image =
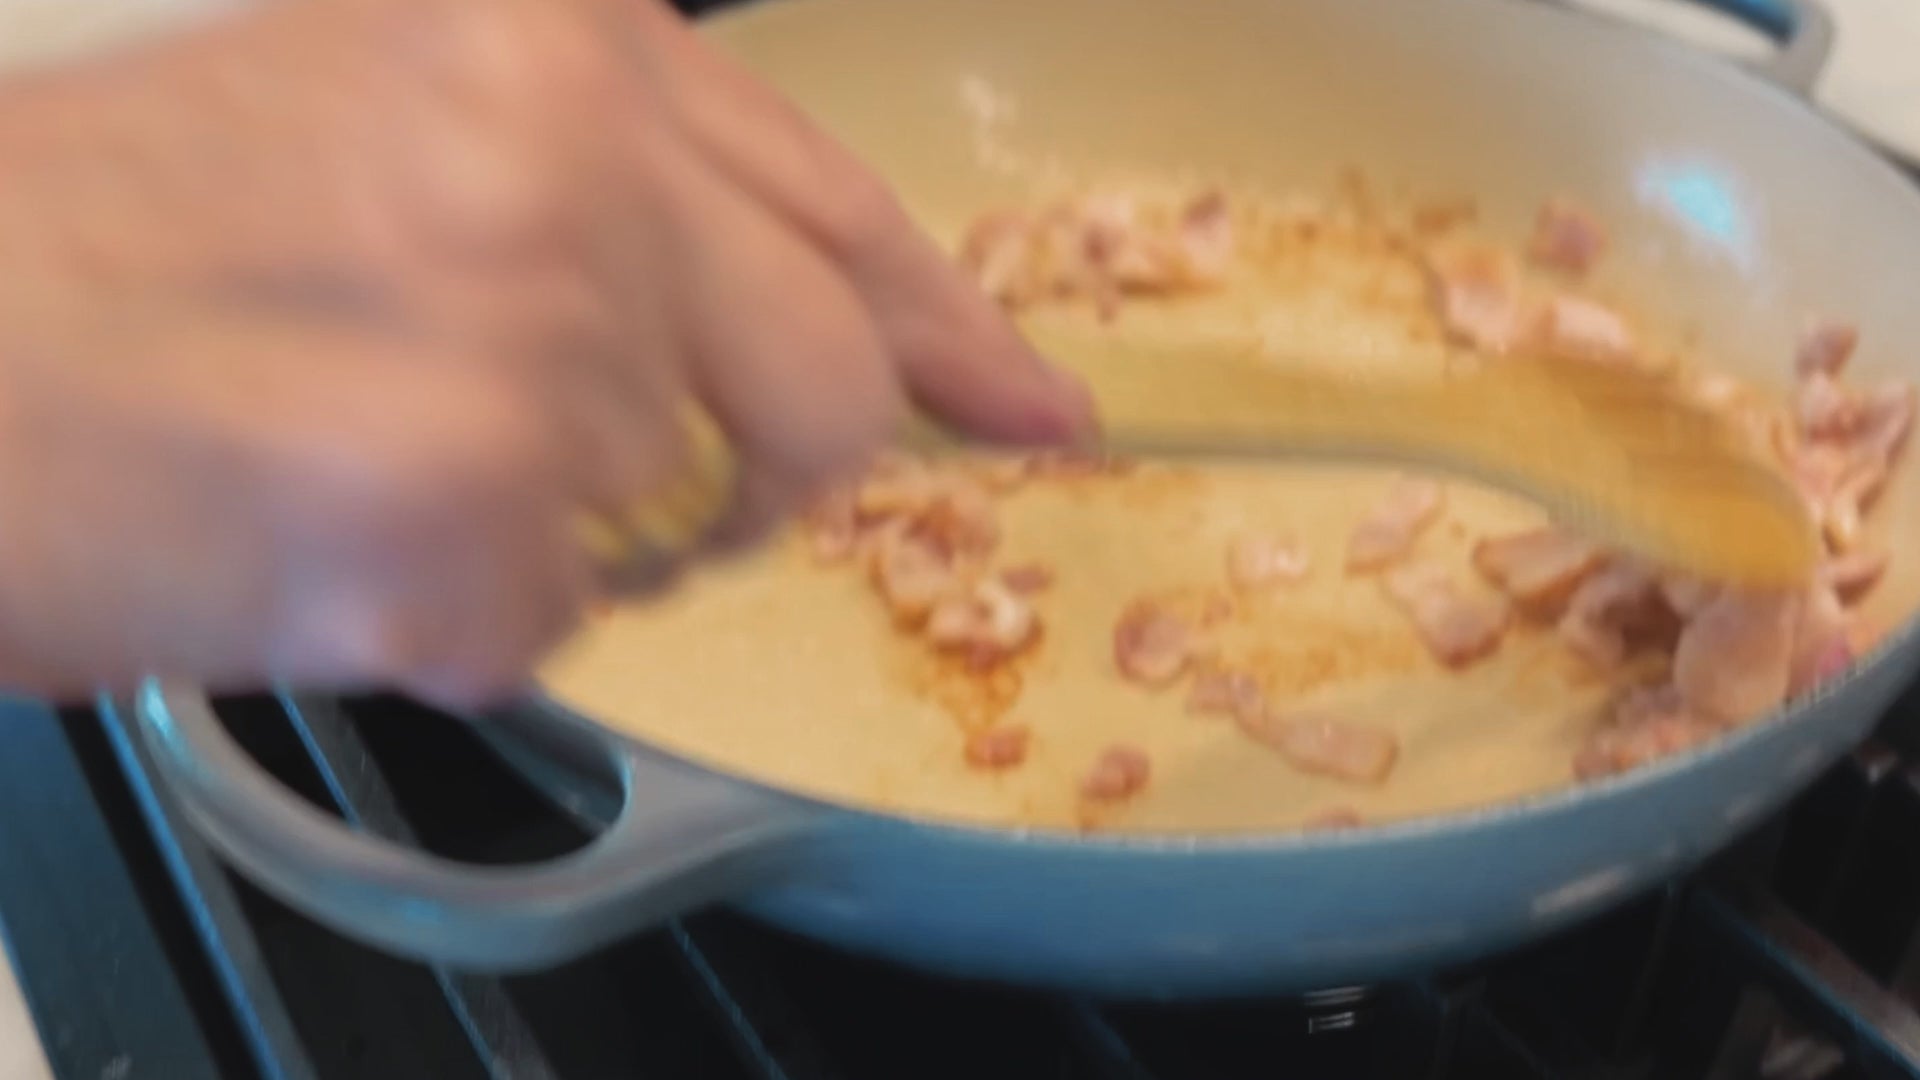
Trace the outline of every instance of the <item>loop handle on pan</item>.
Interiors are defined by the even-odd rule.
[[[625,797],[619,814],[606,830],[579,851],[542,863],[498,867],[459,863],[381,839],[327,815],[279,783],[233,740],[202,691],[155,681],[141,687],[135,702],[140,727],[171,794],[216,851],[281,901],[345,935],[397,954],[468,970],[511,971],[553,966],[702,904],[763,883],[778,867],[761,855],[824,813],[795,800],[650,753],[582,722],[542,712],[537,722],[550,735],[558,732],[616,768]]]
[[[1744,65],[1760,76],[1801,97],[1811,97],[1831,53],[1834,37],[1831,15],[1815,0],[1687,0],[1691,3],[1718,11],[1763,34],[1779,47],[1771,56]],[[1564,4],[1572,0],[1555,0]]]

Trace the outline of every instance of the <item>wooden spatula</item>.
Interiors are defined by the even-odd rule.
[[[1257,345],[1199,341],[1155,343],[1105,341],[1035,341],[1043,350],[1085,376],[1102,411],[1105,448],[1131,456],[1228,460],[1310,458],[1388,463],[1462,473],[1537,501],[1570,528],[1668,567],[1732,585],[1791,588],[1810,581],[1821,549],[1807,506],[1782,473],[1762,459],[1734,425],[1680,396],[1671,380],[1630,368],[1519,357],[1481,360],[1469,369],[1424,375],[1382,372],[1381,366],[1289,362],[1264,355]],[[923,449],[953,443],[923,426],[911,440]]]

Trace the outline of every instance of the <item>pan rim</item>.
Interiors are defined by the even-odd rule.
[[[628,735],[548,697],[551,704],[627,744],[807,807],[831,811],[831,817],[985,844],[1100,854],[1175,856],[1327,851],[1423,841],[1471,832],[1516,819],[1566,812],[1593,801],[1630,798],[1635,792],[1667,782],[1676,775],[1737,754],[1749,744],[1809,721],[1832,699],[1844,696],[1870,673],[1912,649],[1920,633],[1920,611],[1909,615],[1842,675],[1716,739],[1625,772],[1590,781],[1579,781],[1492,803],[1385,822],[1333,830],[1164,832],[1080,831],[1055,827],[994,825],[858,806],[766,782]],[[1882,188],[1890,210],[1920,218],[1920,185],[1886,154],[1802,96],[1743,65],[1645,28],[1576,7],[1519,0],[1482,0],[1487,8],[1499,3],[1543,25],[1580,26],[1576,33],[1611,35],[1626,48],[1642,50],[1732,94],[1747,94],[1752,107],[1776,109],[1782,120],[1827,143],[1827,168],[1858,170],[1863,179]],[[808,7],[890,5],[899,0],[748,0],[700,18],[702,32]],[[1233,0],[1250,6],[1266,0]]]

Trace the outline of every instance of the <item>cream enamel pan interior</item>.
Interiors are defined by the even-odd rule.
[[[1218,993],[1322,985],[1425,968],[1540,934],[1690,864],[1793,791],[1864,733],[1909,679],[1919,647],[1906,620],[1920,598],[1920,469],[1904,468],[1878,515],[1902,559],[1877,596],[1882,648],[1820,696],[1705,748],[1599,784],[1572,787],[1568,761],[1601,687],[1526,634],[1467,677],[1439,673],[1373,591],[1338,581],[1338,545],[1385,476],[1366,469],[1285,468],[1187,471],[1088,491],[1015,497],[1005,516],[1011,550],[1057,564],[1046,642],[1015,712],[1036,731],[1032,758],[1001,778],[966,769],[954,716],[927,699],[913,650],[895,639],[857,573],[816,571],[790,545],[696,578],[658,607],[621,611],[568,648],[542,677],[553,702],[486,722],[504,747],[587,744],[621,762],[628,805],[602,841],[566,861],[512,870],[460,868],[347,832],[293,802],[231,748],[192,691],[156,685],[140,697],[151,745],[186,810],[226,857],[284,899],[350,934],[398,951],[483,968],[548,964],[708,900],[725,899],[801,932],[933,969],[1128,994]],[[708,24],[713,36],[893,180],[912,211],[949,242],[972,215],[1084,181],[1193,179],[1276,196],[1329,190],[1345,169],[1359,169],[1382,198],[1471,197],[1490,236],[1517,239],[1543,195],[1574,192],[1606,216],[1617,240],[1597,284],[1662,342],[1746,377],[1779,383],[1803,318],[1833,312],[1859,321],[1863,374],[1920,376],[1920,197],[1894,172],[1780,89],[1716,61],[1580,14],[1513,0],[788,0],[745,8]],[[1338,670],[1312,690],[1400,731],[1402,763],[1377,792],[1306,779],[1231,731],[1122,684],[1111,674],[1110,631],[1119,606],[1148,587],[1218,576],[1225,537],[1252,521],[1297,529],[1322,565],[1318,583],[1246,628],[1279,651],[1273,671]],[[1404,338],[1405,319],[1357,313],[1325,279],[1303,274],[1258,317],[1233,298],[1121,319],[1114,332],[1176,336],[1258,318],[1294,351],[1431,360],[1431,344]],[[1156,769],[1147,794],[1081,833],[1074,784],[1095,748],[1117,738],[1148,746]],[[1514,500],[1454,483],[1456,530],[1432,538],[1443,547],[1534,512]],[[1332,804],[1353,805],[1383,826],[1311,835],[1288,827]]]
[[[1170,471],[1012,496],[1003,517],[1010,560],[1057,567],[1058,583],[1041,604],[1048,637],[1007,718],[1034,730],[1033,752],[1021,767],[996,776],[965,765],[952,700],[972,698],[892,628],[859,572],[821,570],[798,543],[695,581],[665,604],[630,607],[585,635],[545,673],[548,692],[596,720],[703,762],[832,800],[929,817],[1025,826],[1201,831],[1282,828],[1343,805],[1374,821],[1480,805],[1572,783],[1570,761],[1609,687],[1545,634],[1516,633],[1492,662],[1458,674],[1433,663],[1373,580],[1340,572],[1345,535],[1387,488],[1392,472],[1300,466]],[[1606,82],[1632,132],[1573,117],[1544,85],[1525,109],[1499,97],[1496,81],[1436,70],[1437,43],[1374,30],[1389,51],[1360,75],[1339,43],[1398,9],[1322,12],[1318,6],[1198,7],[1169,27],[1170,5],[1047,3],[1026,6],[912,3],[772,6],[713,24],[716,37],[874,164],[943,239],[992,207],[1035,204],[1064,188],[1215,182],[1276,197],[1329,192],[1348,169],[1367,176],[1376,201],[1469,194],[1488,217],[1487,234],[1516,245],[1543,195],[1572,191],[1601,205],[1623,241],[1600,286],[1706,365],[1779,384],[1800,318],[1822,309],[1851,314],[1886,281],[1845,288],[1813,266],[1858,267],[1843,248],[1812,253],[1839,225],[1793,229],[1792,206],[1696,143],[1647,137],[1661,106],[1627,77]],[[1136,596],[1220,581],[1225,547],[1245,532],[1300,535],[1317,568],[1306,585],[1253,601],[1231,634],[1282,701],[1317,704],[1397,730],[1403,753],[1392,777],[1377,789],[1307,776],[1224,724],[1184,716],[1179,689],[1151,696],[1114,676],[1110,631]],[[1097,353],[1101,338],[1256,332],[1293,354],[1435,369],[1442,346],[1415,333],[1430,302],[1412,259],[1387,251],[1322,244],[1217,298],[1130,307],[1104,332],[1084,316],[1035,316],[1049,336]],[[1472,540],[1533,520],[1524,504],[1451,481],[1448,523],[1424,546],[1459,567]],[[1145,747],[1155,770],[1149,789],[1121,809],[1089,809],[1076,797],[1078,775],[1114,740]],[[1904,615],[1916,598],[1915,559],[1877,600],[1881,617]],[[1506,64],[1526,49],[1521,20],[1498,32],[1475,63]],[[1869,323],[1865,366],[1903,361],[1904,337]],[[1911,527],[1917,474],[1907,469],[1890,524]],[[1568,84],[1608,78],[1597,57],[1559,73]]]

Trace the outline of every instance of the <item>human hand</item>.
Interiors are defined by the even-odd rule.
[[[693,402],[723,428],[741,464],[734,496],[701,552],[752,542],[810,493],[858,468],[890,435],[909,401],[980,437],[1028,444],[1073,440],[1090,422],[1085,393],[1047,367],[903,215],[882,183],[770,92],[705,48],[671,11],[648,0],[290,0],[191,35],[0,89],[0,454],[0,681],[35,693],[76,694],[158,673],[238,689],[273,679],[330,686],[393,685],[447,705],[474,706],[513,689],[607,588],[653,585],[672,567],[652,567],[641,581],[595,562],[577,541],[581,514],[617,517],[674,481],[687,459],[678,410]]]

